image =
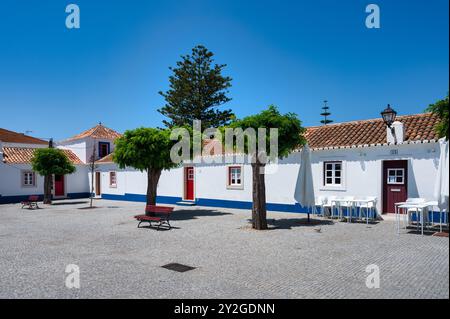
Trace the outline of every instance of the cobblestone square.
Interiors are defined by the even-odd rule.
[[[424,236],[408,233],[396,234],[393,221],[384,221],[368,226],[361,223],[346,223],[317,219],[310,225],[305,224],[305,215],[269,212],[271,230],[254,232],[249,225],[250,211],[202,207],[176,207],[171,223],[174,228],[168,232],[145,228],[138,229],[133,216],[142,213],[144,203],[95,200],[96,209],[79,209],[88,206],[88,200],[61,201],[37,210],[20,209],[20,205],[0,205],[0,298],[449,298],[449,239],[445,237]],[[80,288],[67,289],[65,285],[68,264],[76,264],[80,270]],[[380,271],[380,288],[366,288],[366,266],[376,264]],[[178,263],[196,268],[185,272],[176,272],[160,267],[170,263]]]

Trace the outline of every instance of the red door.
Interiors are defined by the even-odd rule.
[[[188,200],[194,200],[194,168],[192,167],[185,167],[184,175],[185,183],[185,199]]]
[[[407,169],[408,165],[406,160],[394,160],[390,161],[383,161],[383,175],[382,173],[383,180],[383,213],[395,213],[395,208],[394,204],[400,202],[406,201],[408,192],[407,191]]]
[[[63,196],[65,195],[64,184],[64,175],[55,175],[55,183],[54,187],[55,191],[55,196]]]

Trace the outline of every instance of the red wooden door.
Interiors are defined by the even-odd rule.
[[[55,192],[55,196],[63,196],[65,195],[64,184],[64,175],[55,175],[55,186],[54,184]]]
[[[394,160],[390,161],[383,161],[383,175],[382,173],[383,180],[382,184],[383,186],[383,213],[395,213],[395,203],[402,202],[406,201],[408,192],[407,191],[407,178],[408,174],[407,169],[408,165],[406,160]]]
[[[192,167],[185,167],[185,171],[184,175],[185,181],[185,199],[188,200],[194,200],[194,168]]]

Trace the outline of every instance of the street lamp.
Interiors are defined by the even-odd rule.
[[[388,128],[392,128],[391,127],[396,118],[397,112],[391,108],[390,104],[388,104],[386,109],[380,113],[382,117],[384,122]]]
[[[381,115],[383,120],[387,127],[388,128],[391,130],[392,136],[394,137],[394,141],[396,145],[397,143],[397,138],[395,133],[395,129],[392,125],[394,122],[396,118],[397,112],[391,108],[390,104],[388,104],[386,109],[381,112]]]

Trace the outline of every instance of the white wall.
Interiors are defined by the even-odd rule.
[[[57,144],[57,148],[70,150],[84,163],[88,162],[87,161],[87,155],[86,142],[85,138],[80,140],[70,141],[64,141],[60,142]]]
[[[382,202],[382,161],[387,160],[408,160],[408,197],[422,197],[433,200],[434,183],[437,171],[439,156],[439,147],[437,143],[426,143],[422,144],[409,144],[394,146],[382,146],[358,148],[312,151],[312,166],[315,192],[316,196],[374,196],[378,197],[377,208],[381,212]],[[218,164],[196,164],[195,169],[195,198],[244,201],[250,202],[252,198],[252,173],[250,165],[243,165],[243,189],[227,189],[227,172],[226,165]],[[266,180],[266,199],[268,203],[295,204],[294,195],[300,164],[300,153],[297,152],[280,161],[275,172],[270,173],[270,165],[267,169]],[[132,169],[118,170],[115,165],[102,165],[102,193],[122,195],[126,193],[137,194],[145,194],[147,185],[146,174]],[[158,187],[158,195],[178,197],[183,197],[183,167],[163,172]],[[344,182],[342,187],[332,188],[323,186],[323,161],[343,161],[343,174]],[[117,188],[110,188],[108,171],[117,170]]]
[[[98,160],[99,158],[98,153],[99,155],[99,142],[106,142],[110,144],[110,152],[113,152],[115,147],[113,140],[103,139],[94,139],[89,137],[87,138],[80,139],[69,141],[62,141],[57,144],[57,147],[63,149],[68,149],[75,153],[78,157],[83,163],[87,163],[90,161],[94,148],[95,143],[95,159]]]
[[[37,194],[43,194],[44,192],[43,188],[44,178],[37,173],[35,173],[36,181],[35,186],[22,186],[22,173],[24,170],[28,171],[32,171],[31,164],[10,164],[0,163],[0,193],[3,197],[10,196],[32,195]],[[65,190],[66,194],[73,193],[84,193],[89,192],[88,175],[87,167],[83,165],[76,165],[76,170],[73,174],[65,175]]]
[[[43,194],[43,188],[44,178],[38,174],[36,174],[36,181],[35,186],[30,186],[22,187],[22,171],[24,170],[31,171],[31,165],[27,164],[6,164],[0,162],[0,193],[3,197],[10,196],[30,195],[37,194]]]

